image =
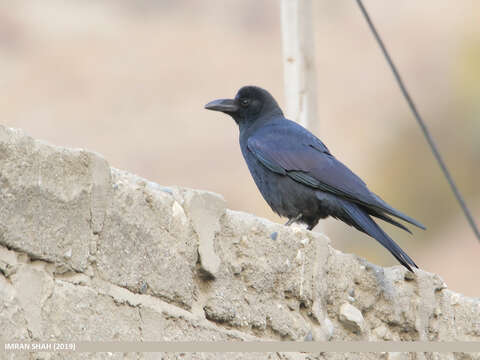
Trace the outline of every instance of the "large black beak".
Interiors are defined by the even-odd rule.
[[[236,112],[239,108],[234,99],[219,99],[212,101],[205,105],[205,109],[216,111],[220,111],[228,113]]]

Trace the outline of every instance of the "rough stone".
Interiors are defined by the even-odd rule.
[[[23,264],[11,278],[16,295],[23,310],[25,318],[27,321],[27,326],[32,338],[38,339],[42,338],[42,330],[41,313],[42,307],[45,302],[50,296],[53,290],[53,280],[45,270],[45,263],[39,262],[34,265]]]
[[[102,210],[102,190],[107,184],[101,182],[106,180],[110,171],[107,163],[97,155],[83,150],[73,150],[52,146],[27,136],[20,131],[0,126],[0,208],[0,242],[9,248],[25,252],[37,258],[63,265],[78,271],[84,271],[87,265],[88,251],[88,243],[93,239],[92,218],[96,228],[100,226]],[[68,251],[72,251],[69,259],[63,256]]]
[[[408,360],[408,353],[396,352],[390,352],[389,354],[388,352],[387,360]]]
[[[99,276],[118,285],[140,293],[148,286],[147,292],[183,307],[191,308],[194,298],[194,277],[198,251],[198,244],[192,227],[189,222],[185,223],[179,215],[178,203],[171,194],[160,190],[145,180],[112,168],[112,179],[114,186],[113,195],[107,210],[103,230],[99,235],[96,253],[96,265]],[[174,206],[178,207],[175,217],[172,210]]]
[[[344,303],[340,308],[339,313],[339,319],[342,324],[347,328],[356,333],[361,333],[363,329],[364,325],[364,319],[362,313],[356,308],[352,305],[348,303]]]
[[[290,230],[282,225],[274,224],[249,215],[228,210],[222,220],[222,230],[217,238],[218,251],[222,261],[217,279],[210,284],[206,296],[205,310],[207,318],[222,324],[226,324],[244,329],[253,333],[260,331],[271,332],[281,338],[297,339],[304,338],[313,325],[298,312],[293,312],[291,308],[306,309],[311,307],[311,300],[314,295],[319,295],[323,288],[320,267],[315,265],[316,261],[326,261],[328,254],[327,242],[316,234],[302,230],[292,238],[288,236]],[[311,237],[319,241],[311,241],[305,248],[301,241],[304,237]],[[269,235],[274,232],[278,233],[278,239],[273,241]],[[231,270],[241,268],[240,272]]]
[[[220,267],[220,259],[215,250],[214,241],[216,235],[220,229],[220,218],[225,212],[225,202],[223,198],[216,194],[209,192],[189,191],[183,194],[185,200],[184,205],[192,223],[194,229],[198,236],[199,242],[199,246],[198,250],[200,258],[200,263],[203,271],[214,279]]]

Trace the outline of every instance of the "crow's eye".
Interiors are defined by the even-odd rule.
[[[242,107],[247,107],[249,105],[250,101],[249,99],[245,98],[244,98],[240,100],[240,103]]]

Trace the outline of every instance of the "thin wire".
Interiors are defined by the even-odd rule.
[[[369,15],[364,6],[361,0],[357,0],[357,3],[360,9],[385,57],[391,69],[403,95],[407,102],[422,131],[436,159],[448,182],[466,217],[476,237],[480,242],[480,232],[462,196],[455,183],[442,158],[433,139],[428,130],[414,103],[405,87],[401,77],[388,52],[385,46],[371,20]]]

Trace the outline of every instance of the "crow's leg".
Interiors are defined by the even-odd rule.
[[[302,216],[302,215],[300,212],[296,217],[292,218],[289,219],[285,225],[285,226],[289,226],[300,219]]]
[[[308,230],[313,230],[314,227],[318,224],[319,220],[320,219],[317,219],[312,222],[308,224],[307,229]]]

